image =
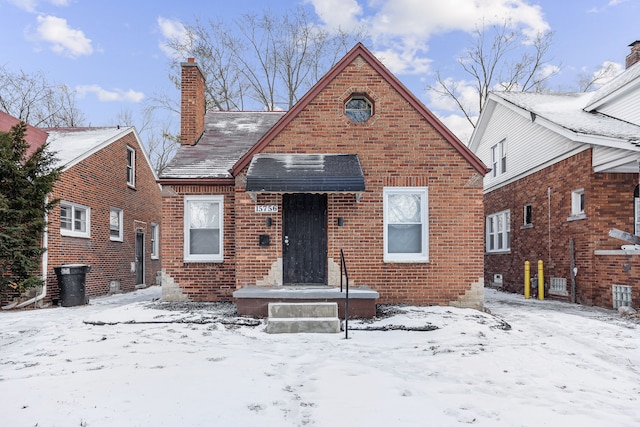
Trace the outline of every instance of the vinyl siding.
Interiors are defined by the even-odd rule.
[[[520,178],[534,172],[542,165],[558,161],[579,150],[589,148],[587,146],[573,142],[566,138],[547,129],[515,112],[501,105],[497,105],[491,121],[488,125],[478,146],[477,154],[484,163],[492,168],[491,155],[491,147],[501,141],[506,139],[507,149],[507,172],[494,178],[490,172],[484,177],[484,191],[488,192],[515,179]]]

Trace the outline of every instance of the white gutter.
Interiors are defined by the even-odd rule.
[[[48,258],[48,225],[45,225],[45,229],[43,235],[43,239],[42,243],[45,250],[42,256],[42,275],[43,285],[42,292],[38,295],[28,300],[21,303],[12,303],[5,306],[1,306],[2,310],[8,310],[14,308],[22,308],[31,304],[34,304],[44,299],[47,293],[47,280]],[[48,214],[49,213],[45,212],[45,224],[48,224]],[[45,204],[49,203],[48,202],[48,196],[45,200]]]

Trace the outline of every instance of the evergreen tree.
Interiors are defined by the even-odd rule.
[[[42,247],[42,238],[46,225],[45,214],[56,204],[55,200],[49,201],[47,198],[60,174],[61,168],[54,168],[55,156],[48,151],[46,143],[27,157],[28,144],[25,139],[27,125],[23,121],[12,128],[8,133],[0,132],[0,292],[12,290],[20,292],[43,283],[38,270],[44,249]]]

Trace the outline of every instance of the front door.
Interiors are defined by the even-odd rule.
[[[283,199],[283,285],[327,285],[327,194],[284,194]]]
[[[137,232],[135,236],[135,264],[136,284],[144,284],[144,233]]]

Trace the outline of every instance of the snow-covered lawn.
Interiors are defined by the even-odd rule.
[[[549,301],[525,300],[520,296],[486,290],[486,305],[492,314],[447,307],[394,307],[386,317],[371,322],[351,321],[348,341],[343,334],[266,334],[263,323],[233,317],[233,306],[198,304],[194,306],[170,306],[153,300],[159,297],[160,289],[155,287],[127,294],[95,299],[87,306],[6,312],[0,312],[0,426],[154,426],[394,426],[453,426],[470,424],[480,426],[640,426],[640,324],[620,317],[616,312]]]

